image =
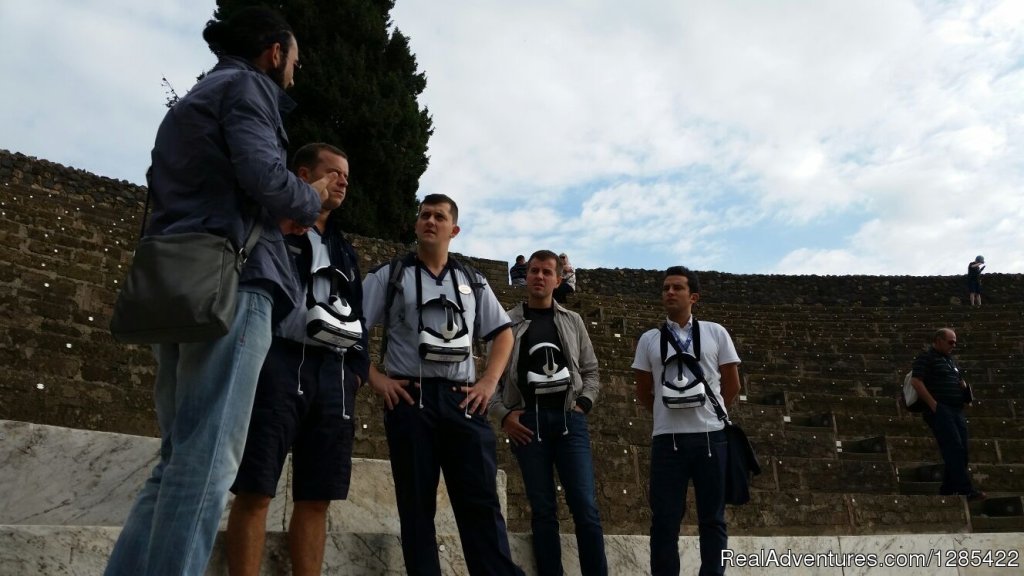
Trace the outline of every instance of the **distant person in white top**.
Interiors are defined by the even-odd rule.
[[[662,290],[662,300],[667,318],[661,327],[644,332],[638,343],[634,361],[638,401],[654,415],[649,486],[649,501],[652,512],[650,537],[652,576],[680,574],[678,543],[681,522],[685,513],[687,486],[692,478],[696,497],[701,559],[700,575],[725,574],[720,555],[728,543],[724,512],[727,445],[723,422],[718,419],[708,395],[713,394],[724,408],[733,402],[739,391],[739,357],[727,330],[716,322],[698,321],[691,314],[693,305],[699,300],[700,286],[697,274],[681,265],[666,269]],[[695,375],[690,365],[704,376]]]
[[[576,291],[576,276],[574,268],[570,262],[566,253],[562,252],[559,257],[562,272],[561,275],[561,281],[553,293],[553,297],[556,302],[563,304],[567,302],[568,296]]]

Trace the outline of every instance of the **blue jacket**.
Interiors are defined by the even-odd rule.
[[[240,285],[255,286],[267,291],[274,299],[274,318],[279,318],[302,300],[277,220],[285,216],[306,225],[313,225],[322,206],[316,190],[287,170],[287,138],[281,117],[296,105],[270,77],[241,58],[223,57],[214,69],[168,111],[157,132],[149,181],[152,210],[145,232],[147,236],[189,232],[206,232],[230,238],[240,248],[258,213],[263,222],[263,233],[242,271]]]

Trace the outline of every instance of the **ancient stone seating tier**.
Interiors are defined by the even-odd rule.
[[[755,482],[751,504],[728,509],[731,533],[764,535],[905,533],[927,531],[1024,530],[1019,518],[992,520],[1000,508],[967,507],[960,499],[936,497],[937,485],[928,468],[940,461],[928,430],[918,416],[901,412],[894,399],[903,375],[937,326],[948,325],[958,329],[958,354],[980,401],[968,413],[971,431],[971,466],[978,484],[996,498],[1024,495],[1024,275],[986,274],[986,305],[978,310],[956,303],[962,289],[960,278],[804,277],[729,275],[703,272],[704,292],[694,314],[724,324],[732,333],[741,357],[742,396],[730,413],[750,434],[766,470]],[[0,244],[5,264],[0,271],[0,419],[151,436],[158,434],[152,407],[153,361],[148,349],[117,344],[107,333],[110,311],[134,247],[145,189],[0,150]],[[646,534],[650,520],[646,499],[651,416],[635,402],[632,363],[634,339],[661,321],[657,271],[579,270],[580,290],[570,298],[570,307],[583,316],[598,352],[603,392],[590,418],[600,509],[608,534]],[[356,456],[369,459],[387,459],[379,399],[364,389],[358,398]],[[508,521],[513,532],[529,531],[529,513],[518,470],[504,442],[498,456],[508,480]],[[364,272],[411,247],[354,236]],[[522,300],[524,291],[507,287],[507,262],[471,259],[490,279],[504,305]],[[564,501],[560,509],[564,531],[572,531]],[[692,515],[687,520],[687,533],[695,533]]]
[[[809,518],[812,509],[798,503],[837,497],[859,513],[818,517],[809,526],[845,534],[866,531],[912,531],[919,528],[915,506],[901,507],[900,498],[939,499],[934,510],[948,510],[944,530],[957,531],[989,519],[975,508],[965,507],[958,498],[937,498],[938,482],[913,483],[900,476],[902,471],[939,462],[933,438],[919,417],[901,411],[895,397],[904,372],[937,325],[963,326],[965,317],[980,327],[989,327],[977,311],[949,309],[866,309],[832,312],[823,320],[799,306],[735,306],[719,304],[697,307],[700,317],[717,320],[731,329],[743,361],[744,392],[732,413],[752,437],[763,457],[766,473],[754,481],[755,492],[765,498],[731,511],[733,528],[748,533],[772,532],[767,505],[775,494],[794,493],[792,503]],[[638,505],[637,519],[622,521],[622,528],[645,527],[646,460],[652,419],[634,402],[631,363],[634,338],[661,321],[657,299],[621,298],[612,307],[603,296],[578,293],[571,305],[585,318],[599,355],[605,387],[600,405],[590,417],[602,510],[619,510]],[[972,433],[972,468],[977,482],[995,496],[1024,493],[1024,459],[1019,446],[1024,427],[1019,408],[1024,407],[1024,369],[1020,365],[1024,331],[1008,324],[1021,317],[1021,310],[1008,307],[990,313],[997,328],[1011,335],[997,339],[960,329],[962,364],[986,367],[970,373],[980,400],[968,415]],[[506,452],[501,460],[510,467],[510,503],[522,489],[515,476],[514,461]],[[887,512],[875,515],[858,511],[856,502],[880,504]],[[1001,524],[985,523],[985,529],[1020,529],[1024,524],[1019,518]],[[527,530],[528,513],[509,521]]]

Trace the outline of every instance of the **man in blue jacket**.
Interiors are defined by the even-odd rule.
[[[208,562],[230,486],[239,465],[260,368],[271,342],[271,316],[281,317],[297,304],[296,284],[279,225],[289,228],[314,225],[335,176],[310,186],[288,171],[282,115],[295,106],[283,91],[292,85],[298,62],[298,44],[286,20],[267,8],[247,8],[222,21],[210,20],[202,35],[219,59],[218,65],[167,113],[156,135],[149,185],[153,210],[146,229],[148,236],[199,231],[225,236],[240,247],[257,218],[263,222],[262,234],[241,272],[236,318],[228,333],[214,341],[154,345],[157,364],[155,391],[156,412],[162,438],[160,458],[130,512],[107,567],[106,575],[203,575]]]
[[[306,182],[315,182],[331,172],[339,175],[315,225],[304,235],[287,235],[285,240],[294,256],[307,301],[278,324],[259,379],[244,455],[232,490],[236,495],[230,511],[227,533],[228,567],[232,576],[258,576],[262,561],[268,509],[276,491],[289,448],[292,453],[292,491],[294,503],[288,534],[293,575],[319,575],[322,568],[329,501],[346,499],[349,487],[355,430],[354,407],[356,390],[367,379],[369,364],[362,310],[362,287],[357,255],[331,214],[345,201],[349,172],[347,154],[330,144],[314,143],[301,147],[294,156],[292,170]],[[338,320],[321,335],[319,322],[326,317]]]

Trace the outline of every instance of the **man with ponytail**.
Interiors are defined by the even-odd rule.
[[[152,212],[143,231],[146,236],[205,232],[229,238],[240,250],[251,233],[258,237],[241,271],[235,318],[226,335],[209,341],[153,345],[157,363],[155,390],[156,413],[162,438],[159,460],[135,502],[105,570],[108,576],[203,575],[206,569],[231,484],[241,461],[258,375],[271,342],[271,319],[281,318],[299,303],[300,297],[281,230],[300,231],[316,222],[336,173],[310,185],[286,169],[286,135],[281,116],[295,105],[283,92],[293,84],[298,62],[298,45],[289,24],[271,9],[252,7],[208,23],[202,35],[219,60],[215,68],[168,111],[157,132],[148,179]]]

